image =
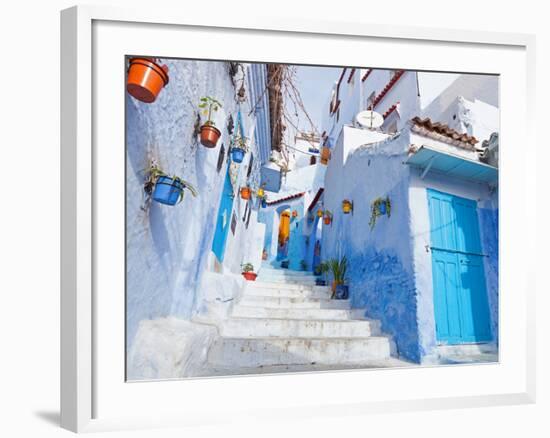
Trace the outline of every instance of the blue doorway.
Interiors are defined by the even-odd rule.
[[[491,340],[490,319],[482,252],[476,202],[434,190],[428,189],[428,199],[430,218],[430,227],[434,297],[434,308],[437,340],[441,343],[454,344],[484,342]]]
[[[219,262],[223,262],[228,233],[230,226],[234,195],[229,172],[229,165],[228,165],[225,178],[224,185],[220,201],[220,206],[219,206],[215,232],[212,246],[212,250],[216,256]]]

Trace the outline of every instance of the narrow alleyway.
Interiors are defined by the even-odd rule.
[[[219,330],[221,336],[210,349],[208,361],[211,368],[207,375],[262,373],[287,371],[406,366],[410,364],[391,357],[394,348],[391,338],[381,333],[379,320],[359,319],[357,313],[350,309],[349,300],[330,300],[330,286],[315,286],[315,276],[308,272],[276,269],[264,264],[256,282],[248,282],[241,297],[235,304],[230,318],[223,322]]]

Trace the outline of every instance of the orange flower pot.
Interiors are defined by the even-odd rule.
[[[320,218],[322,218],[323,214],[323,211],[322,210],[318,210],[317,212],[317,216]]]
[[[253,272],[243,272],[242,274],[246,280],[251,281],[255,281],[257,276],[257,274]]]
[[[330,149],[326,146],[325,145],[322,149],[321,154],[321,163],[325,165],[327,165],[331,155]]]
[[[162,89],[169,83],[168,68],[165,64],[161,66],[154,61],[153,58],[131,58],[127,78],[127,90],[130,95],[139,100],[146,103],[153,103]]]
[[[331,221],[331,218],[329,217],[325,217],[324,220],[324,224],[329,225],[330,225]]]
[[[200,141],[203,146],[210,148],[215,148],[218,141],[221,135],[221,133],[215,126],[211,125],[202,125],[200,129]]]
[[[292,212],[292,217],[295,218],[298,216],[298,212],[295,210],[293,211]]]
[[[240,189],[240,194],[242,199],[245,200],[249,200],[251,196],[251,192],[249,188],[248,187],[244,187]]]

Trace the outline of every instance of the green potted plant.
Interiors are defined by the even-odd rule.
[[[199,107],[203,115],[207,117],[206,121],[200,128],[200,143],[206,147],[211,148],[215,147],[222,133],[215,127],[215,123],[212,118],[214,113],[218,111],[222,106],[220,102],[211,96],[205,96],[200,99]]]
[[[316,285],[321,286],[326,286],[326,274],[329,270],[329,266],[328,263],[323,261],[318,265],[317,265],[315,269],[315,273],[320,277],[316,278]],[[322,278],[319,276],[324,276]]]
[[[345,256],[340,259],[332,259],[328,261],[329,268],[332,274],[333,278],[332,285],[331,284],[332,293],[331,298],[342,299],[347,299],[349,295],[349,291],[348,286],[344,284],[346,280],[347,266],[347,259]]]
[[[376,223],[378,217],[386,215],[389,217],[391,216],[391,202],[389,196],[386,196],[386,198],[378,197],[380,198],[375,199],[371,205],[371,216],[369,221],[369,225],[372,230]]]
[[[182,201],[184,196],[184,189],[188,189],[193,196],[197,197],[197,191],[191,184],[177,176],[169,176],[158,166],[153,163],[147,171],[146,178],[144,185],[144,189],[147,194],[152,196],[153,200],[162,204],[172,206]]]
[[[241,265],[242,269],[242,274],[246,280],[251,281],[255,281],[257,276],[257,275],[258,274],[254,273],[254,268],[253,264],[250,263],[246,263]]]
[[[306,261],[303,258],[300,262],[300,266],[302,270],[303,271],[307,271],[308,266]]]
[[[248,151],[248,146],[246,138],[239,135],[233,139],[231,147],[231,157],[232,161],[238,164],[242,163],[245,155]]]

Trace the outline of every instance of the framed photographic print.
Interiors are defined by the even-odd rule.
[[[356,413],[531,402],[534,398],[532,268],[527,259],[534,232],[533,182],[525,165],[534,148],[529,116],[533,99],[533,40],[532,36],[328,23],[289,23],[272,19],[217,21],[165,12],[145,13],[109,8],[75,7],[62,13],[62,427],[79,431],[222,422],[254,415],[338,415],[351,409]]]

